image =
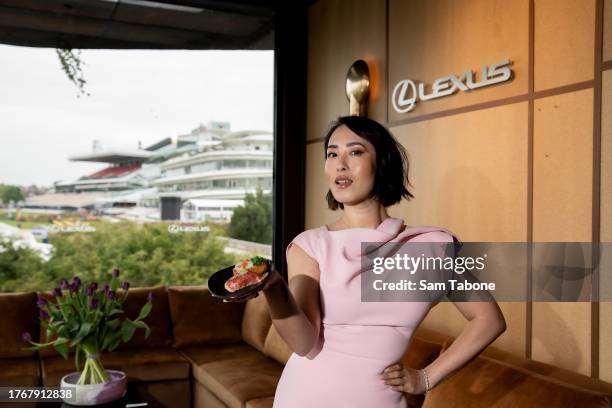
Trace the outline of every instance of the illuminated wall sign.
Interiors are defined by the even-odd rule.
[[[475,82],[474,73],[471,69],[464,72],[462,76],[450,75],[439,78],[435,80],[431,88],[431,92],[426,95],[425,84],[420,82],[417,86],[412,80],[406,79],[400,81],[395,87],[392,94],[392,103],[395,110],[399,113],[403,113],[411,111],[418,100],[425,101],[450,95],[459,90],[468,92],[472,90],[511,80],[514,75],[513,71],[509,68],[513,61],[507,59],[498,62],[488,67],[483,65],[480,81]]]

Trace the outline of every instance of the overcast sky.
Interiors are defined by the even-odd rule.
[[[94,138],[99,140],[103,149],[114,148],[136,149],[140,140],[145,147],[169,136],[187,133],[200,124],[213,120],[230,121],[232,130],[273,130],[273,51],[206,51],[82,50],[81,55],[86,91],[92,95],[77,97],[77,88],[64,74],[54,49],[43,49],[0,45],[0,183],[6,184],[51,186],[54,181],[72,180],[105,167],[103,163],[83,163],[67,161],[69,156],[91,152]]]

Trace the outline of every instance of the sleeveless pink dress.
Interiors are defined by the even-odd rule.
[[[403,393],[388,388],[377,376],[385,367],[401,360],[406,351],[413,333],[432,307],[432,302],[361,302],[361,242],[461,242],[452,232],[444,228],[423,226],[405,227],[402,219],[389,217],[376,228],[353,228],[331,232],[324,226],[302,232],[287,246],[287,250],[294,243],[301,247],[306,253],[318,262],[320,272],[321,326],[318,344],[304,357],[293,352],[285,366],[275,392],[273,408],[375,408],[406,408],[407,403]]]

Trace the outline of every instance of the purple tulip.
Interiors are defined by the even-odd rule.
[[[115,278],[119,277],[120,271],[117,267],[113,268],[112,272],[112,276]]]
[[[92,290],[96,290],[98,288],[98,284],[97,282],[93,282],[89,285],[94,289]]]
[[[123,283],[122,281],[121,287],[122,289],[127,290],[129,289],[129,282],[125,281]]]
[[[57,297],[61,297],[62,295],[62,291],[59,287],[55,287],[52,292],[52,296]]]
[[[98,305],[98,299],[94,298],[90,300],[89,307],[92,309],[96,309]]]
[[[31,336],[29,332],[23,332],[21,335],[21,340],[26,343],[31,341]]]
[[[89,286],[85,289],[85,292],[86,296],[92,296],[94,291],[93,287],[91,285]]]
[[[78,290],[78,286],[77,282],[71,282],[73,283],[69,284],[69,291],[72,293],[76,292]]]
[[[147,301],[150,303],[152,303],[155,298],[155,296],[153,292],[149,292],[148,294]]]
[[[108,284],[108,283],[104,285],[103,291],[105,294],[109,292],[110,288]]]
[[[60,284],[60,288],[64,290],[65,290],[69,288],[69,285],[66,279],[65,278],[61,280]]]
[[[115,293],[113,291],[109,291],[105,293],[107,298],[113,300],[111,299],[115,299]]]
[[[73,284],[74,282],[77,286],[81,284],[81,280],[78,276],[74,276],[73,279]]]
[[[39,307],[43,307],[47,305],[48,303],[48,302],[45,298],[41,297],[38,297],[37,304]]]
[[[47,311],[43,309],[42,309],[40,310],[39,311],[39,315],[41,319],[45,319],[49,318],[49,315]]]

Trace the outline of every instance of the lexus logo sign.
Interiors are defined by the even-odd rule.
[[[392,103],[395,110],[399,113],[405,113],[411,111],[415,106],[418,100],[425,101],[450,95],[460,90],[465,92],[503,82],[508,81],[513,79],[514,73],[509,67],[513,62],[508,59],[497,62],[489,67],[483,65],[480,81],[475,81],[472,69],[465,71],[462,76],[450,75],[436,79],[431,87],[431,90],[427,95],[424,83],[415,84],[412,80],[406,79],[399,81],[395,87],[392,94]]]

